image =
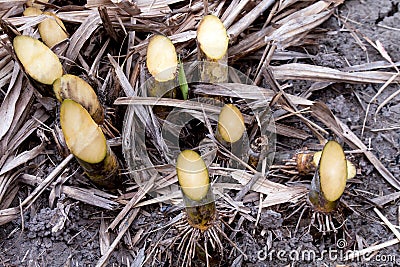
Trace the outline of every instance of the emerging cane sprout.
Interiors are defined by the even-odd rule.
[[[178,156],[176,164],[176,169],[179,183],[181,187],[184,197],[188,221],[193,227],[198,228],[203,231],[208,229],[212,224],[215,218],[216,210],[209,179],[208,171],[204,161],[199,154],[191,150],[184,150]]]
[[[82,105],[89,113],[97,124],[102,124],[104,120],[104,111],[102,106],[99,101],[97,96],[93,89],[87,82],[80,78],[74,75],[66,74],[56,80],[53,85],[53,89],[56,97],[61,103],[65,99],[70,99]]]
[[[88,176],[93,182],[101,186],[109,188],[115,188],[118,184],[115,177],[117,176],[119,167],[118,161],[115,155],[107,144],[105,137],[101,129],[94,121],[86,109],[79,104],[72,100],[67,99],[62,102],[60,113],[60,121],[65,140],[68,147]]]
[[[48,85],[52,85],[54,81],[58,78],[62,76],[63,72],[62,66],[57,55],[50,50],[47,46],[38,40],[29,36],[21,35],[14,38],[13,43],[14,50],[18,59],[23,66],[26,73],[32,78],[38,82],[44,84]]]
[[[218,134],[224,141],[229,143],[233,143],[239,140],[242,136],[245,130],[244,120],[242,115],[239,109],[235,105],[231,104],[226,104],[221,110],[218,121]]]
[[[226,30],[219,18],[213,15],[208,15],[203,18],[198,27],[197,32],[197,38],[201,51],[206,55],[207,59],[215,61],[222,59],[226,54],[228,46],[229,40]]]
[[[54,13],[50,12],[42,12],[39,8],[31,6],[26,8],[23,13],[24,16],[34,16],[45,15],[49,17],[38,24],[39,33],[43,41],[48,47],[52,47],[57,44],[63,41],[69,37],[67,33],[66,29],[63,23]]]
[[[184,194],[191,199],[195,201],[201,201],[206,195],[208,191],[209,183],[209,177],[207,168],[203,160],[198,153],[191,150],[186,150],[181,152],[177,160],[176,167],[178,179],[179,183],[182,188]]]
[[[52,47],[57,44],[63,41],[69,37],[67,33],[66,29],[63,23],[54,13],[48,12],[43,12],[43,15],[47,15],[49,18],[46,19],[40,23],[39,22],[38,29],[41,37],[43,41],[47,46]]]
[[[202,82],[217,83],[226,82],[228,78],[228,69],[227,64],[228,52],[227,54],[229,39],[225,27],[219,18],[213,15],[208,15],[203,18],[198,27],[197,32],[197,39],[199,60],[204,61],[200,66],[200,74]]]
[[[321,157],[322,151],[316,151],[318,152],[310,153],[300,153],[296,155],[296,163],[297,169],[299,173],[304,175],[312,173],[317,169]],[[346,160],[347,168],[347,178],[350,179],[355,177],[356,175],[356,168],[352,162],[348,160]]]
[[[153,77],[155,81],[153,85],[148,89],[149,96],[158,97],[164,96],[168,91],[173,92],[171,89],[175,87],[176,81],[176,76],[178,64],[178,59],[176,51],[174,46],[170,39],[164,36],[160,35],[154,35],[149,41],[147,51],[147,55],[146,64],[149,72]],[[167,96],[172,97],[172,94],[168,94]]]
[[[38,16],[42,14],[43,13],[40,9],[36,7],[35,7],[32,6],[28,7],[24,10],[23,15],[26,16]]]
[[[348,177],[347,164],[346,158],[342,146],[334,141],[329,141],[324,147],[322,151],[318,169],[315,173],[312,183],[309,198],[315,209],[324,212],[331,212],[336,208],[338,201],[342,195],[346,186],[346,182]]]
[[[168,81],[175,78],[178,61],[176,52],[175,48],[170,39],[164,36],[160,35],[155,35],[150,39],[149,44],[147,50],[147,57],[146,61],[147,67],[150,73],[157,81],[162,82]]]

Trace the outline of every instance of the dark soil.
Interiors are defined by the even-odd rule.
[[[344,227],[335,235],[329,234],[322,236],[307,231],[312,214],[311,209],[305,209],[296,234],[294,231],[302,209],[289,218],[286,218],[300,206],[280,205],[263,211],[257,228],[253,223],[245,221],[236,236],[235,243],[248,255],[247,260],[236,252],[227,251],[230,261],[223,266],[339,266],[335,264],[345,263],[342,248],[354,248],[369,247],[395,238],[394,234],[384,225],[373,210],[373,205],[369,204],[368,199],[396,192],[374,169],[370,163],[360,154],[354,154],[353,159],[361,173],[350,183],[342,200],[350,206],[349,215],[344,223]],[[0,266],[94,266],[100,257],[99,231],[101,218],[114,218],[119,211],[111,212],[67,199],[59,199],[56,207],[50,208],[48,200],[48,193],[45,193],[22,218],[0,227]],[[320,40],[316,55],[313,59],[315,64],[339,69],[374,61],[384,61],[383,57],[364,40],[362,35],[373,41],[380,41],[394,62],[400,61],[400,3],[396,0],[348,0],[338,8],[336,15],[340,16],[346,23],[333,16],[320,27],[328,30],[324,38]],[[371,107],[362,139],[392,173],[396,178],[400,178],[400,129],[384,130],[400,124],[400,95],[393,99],[374,117],[376,108],[391,94],[400,88],[397,84],[386,88]],[[339,119],[346,123],[360,137],[367,104],[380,88],[381,85],[358,85],[337,84],[312,93],[311,99],[325,102]],[[399,245],[394,245],[378,251],[372,255],[369,261],[364,258],[346,262],[347,266],[400,266]],[[132,226],[127,244],[132,243],[133,238],[142,225],[170,219],[170,214],[163,218],[163,213],[157,205],[142,211]],[[120,244],[114,252],[107,266],[125,266],[128,258],[131,264],[139,253],[140,247],[130,247]],[[399,225],[399,199],[384,206],[382,212],[394,225]],[[306,143],[286,139],[278,136],[278,150],[282,148],[280,144],[292,145],[294,151],[303,147]],[[300,94],[311,83],[293,81],[292,93]],[[19,198],[23,200],[32,189],[26,185],[19,193]],[[365,51],[352,35],[352,31],[356,32],[365,46]],[[305,251],[316,256],[310,259],[301,255]],[[252,209],[250,214],[257,217],[257,209]],[[344,240],[347,244],[343,245],[339,242]],[[311,176],[304,179],[309,181]]]

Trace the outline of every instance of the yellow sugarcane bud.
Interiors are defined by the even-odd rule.
[[[171,80],[175,78],[178,62],[177,54],[174,46],[170,39],[164,36],[160,35],[155,35],[150,39],[147,50],[147,55],[146,64],[150,74],[154,77],[156,81],[161,82],[165,82]]]
[[[325,198],[329,201],[335,201],[339,199],[343,193],[346,185],[347,177],[347,163],[345,155],[343,149],[341,145],[334,141],[329,141],[324,147],[321,156],[319,167],[319,171],[321,191]]]
[[[239,140],[242,136],[245,130],[244,120],[242,115],[239,109],[235,105],[231,104],[226,104],[221,110],[218,121],[218,128],[219,134],[225,142],[233,143]]]
[[[195,201],[199,201],[203,199],[207,194],[209,187],[209,177],[207,168],[204,161],[199,154],[191,150],[183,150],[179,155],[177,159],[176,165],[176,169],[179,183],[181,187],[184,194],[191,199]]]
[[[209,60],[217,61],[224,57],[227,52],[229,40],[225,27],[219,18],[213,15],[208,15],[203,18],[198,27],[197,32],[197,39],[200,48],[202,52],[206,55]]]

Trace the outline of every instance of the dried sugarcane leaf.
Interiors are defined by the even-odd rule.
[[[279,48],[285,48],[289,46],[289,42],[296,37],[307,32],[311,30],[322,23],[326,20],[333,14],[333,10],[328,10],[330,11],[325,11],[320,13],[302,17],[292,19],[273,32],[271,35],[266,37],[266,42],[272,41],[276,43]]]
[[[284,9],[298,2],[300,2],[303,0],[282,0],[284,1],[280,1],[278,9],[278,13],[279,12]],[[307,0],[310,2],[313,0]]]
[[[0,170],[0,175],[2,175],[31,160],[36,157],[44,151],[45,144],[41,142],[41,144],[31,150],[23,152],[15,157],[6,161],[4,165]]]
[[[14,220],[20,216],[20,209],[15,207],[11,208],[9,208],[1,210],[0,211],[0,225],[3,225],[9,222]]]
[[[183,0],[160,0],[156,2],[152,0],[140,0],[136,1],[136,4],[141,7],[145,7],[149,8],[151,7],[168,6],[168,5],[182,1]],[[121,2],[129,2],[126,0],[118,0],[120,1],[114,0],[87,0],[86,7],[89,8],[93,7],[97,7],[100,5],[104,5],[116,3]]]
[[[227,8],[221,17],[221,19],[223,22],[226,28],[229,28],[236,19],[246,5],[249,1],[250,0],[234,0],[236,1],[231,1],[230,5]]]
[[[237,83],[208,84],[200,84],[191,84],[191,90],[196,93],[200,93],[210,95],[218,95],[222,96],[231,97],[233,92],[235,93],[235,97],[238,97],[246,99],[251,99],[255,100],[260,99],[260,94],[262,94],[266,102],[270,102],[277,93],[268,88],[264,88],[253,85],[249,85]],[[294,104],[299,105],[310,106],[314,102],[294,95],[287,94],[288,97]]]
[[[372,199],[370,200],[378,206],[379,206],[383,207],[384,205],[393,201],[396,201],[399,197],[400,199],[400,192],[396,192],[387,195],[381,196]]]
[[[151,109],[142,105],[136,105],[128,108],[125,118],[126,118],[124,124],[129,126],[124,128],[124,133],[128,135],[131,133],[137,136],[137,131],[142,131],[143,129],[137,129],[133,119],[136,115],[138,117],[142,125],[146,126],[149,125],[153,125],[147,128],[152,136],[153,140],[156,140],[156,146],[160,153],[165,154],[168,149],[167,145],[165,144],[165,140],[161,137],[160,128],[157,121],[153,120],[155,119],[151,117]],[[125,92],[128,97],[134,97],[139,93],[133,89],[128,79],[125,75],[123,71],[116,61],[109,55],[108,56],[109,60],[114,68],[116,75],[121,85]],[[152,174],[143,174],[146,172],[142,172],[141,176],[149,176],[141,178],[147,178],[146,181],[152,177]],[[125,157],[129,157],[130,152],[124,150]],[[158,102],[157,99],[153,104]],[[164,99],[155,98],[160,100]],[[131,147],[128,144],[127,147]],[[173,99],[167,99],[170,100],[175,100]]]
[[[85,7],[88,8],[97,7],[101,5],[104,5],[112,3],[112,1],[110,0],[87,0],[86,3]]]
[[[128,203],[125,206],[114,220],[109,226],[108,229],[112,229],[113,230],[121,221],[125,219],[128,214],[132,209],[141,199],[145,197],[145,196],[153,187],[156,176],[153,176],[146,184],[144,187],[139,187],[138,190]]]
[[[23,78],[22,74],[20,74],[18,65],[14,65],[13,76],[12,74],[12,79],[9,85],[8,92],[3,101],[0,107],[0,117],[2,118],[2,122],[0,125],[0,141],[10,128],[13,121],[16,105],[22,89],[22,82]]]
[[[295,128],[290,126],[275,122],[276,133],[279,135],[283,135],[283,136],[305,140],[311,137],[311,135],[304,131],[300,129]]]
[[[96,10],[87,9],[77,10],[71,10],[65,9],[65,10],[58,12],[57,15],[61,20],[65,22],[69,22],[79,24],[81,24],[86,21],[88,16],[89,16],[96,12]],[[10,18],[9,21],[16,25],[18,25],[22,23],[21,19],[19,18]]]
[[[254,191],[262,193],[267,195],[262,207],[266,207],[282,203],[291,202],[295,202],[299,199],[306,195],[308,190],[302,186],[296,186],[290,187],[277,183],[272,182],[266,179],[259,179],[253,186],[251,189]],[[253,175],[241,170],[231,172],[231,177],[239,182],[240,184],[245,185],[250,181]]]
[[[367,71],[379,69],[392,68],[395,66],[398,67],[400,66],[400,62],[393,63],[393,64],[386,61],[376,61],[374,62],[370,62],[357,65],[355,65],[347,67],[340,69],[343,71],[354,72],[363,71]]]
[[[11,193],[16,189],[14,188],[19,188],[19,186],[15,182],[17,178],[24,169],[25,168],[20,168],[20,169],[12,173],[7,173],[3,175],[0,175],[0,209],[8,208],[11,204],[14,199],[15,195]]]
[[[108,34],[114,41],[118,43],[119,41],[119,37],[116,31],[112,25],[112,23],[109,15],[105,6],[100,6],[98,9],[102,22],[103,26]]]
[[[73,61],[77,59],[80,52],[84,44],[92,35],[95,30],[99,27],[101,23],[101,19],[97,11],[89,13],[89,16],[85,20],[70,38],[70,44],[68,48],[66,53],[66,57]],[[68,69],[70,67],[64,66]]]
[[[139,0],[135,2],[139,8],[154,8],[165,7],[175,3],[181,2],[184,0],[159,0],[155,2],[156,1],[150,0]]]
[[[192,101],[188,101],[176,99],[168,99],[170,98],[161,99],[157,97],[120,97],[113,103],[116,105],[146,105],[151,106],[156,105],[169,106],[174,107],[179,105],[179,107],[184,108],[202,111],[203,110],[208,112],[219,113],[220,107],[215,106],[207,104],[198,105],[198,102]]]
[[[110,233],[106,231],[108,227],[104,218],[102,216],[101,220],[99,232],[99,236],[100,250],[101,255],[104,255],[109,248],[111,243],[111,240]]]
[[[68,219],[68,215],[72,204],[68,204],[66,205],[60,202],[58,202],[55,210],[56,212],[56,214],[52,216],[51,221],[51,222],[53,226],[51,229],[51,233],[55,233],[61,230],[65,227],[65,223]]]
[[[12,71],[14,67],[14,62],[10,60],[12,58],[10,57],[3,57],[3,60],[9,60],[7,64],[8,65],[3,66],[0,71],[0,88],[2,88],[7,84],[9,83],[12,77]]]
[[[63,186],[61,191],[73,199],[86,203],[90,205],[100,207],[109,210],[115,210],[119,205],[117,202],[113,201],[116,197],[106,193],[100,190],[93,189],[86,189],[77,187],[69,186]]]
[[[39,24],[45,20],[46,20],[46,17],[47,16],[39,14],[41,15],[32,16],[30,15],[26,17],[21,17],[15,25],[22,25],[17,28],[18,31],[22,32],[28,29],[32,30],[32,28]],[[28,34],[24,32],[24,34],[28,35]],[[10,20],[12,20],[11,18]],[[28,13],[29,15],[29,12]]]
[[[141,12],[142,11],[138,8],[136,3],[135,2],[125,1],[113,1],[115,5],[119,7],[119,8],[127,13],[132,16],[136,16],[140,14]]]
[[[182,193],[180,189],[176,188],[177,189],[173,191],[169,190],[168,194],[163,194],[159,197],[157,197],[144,201],[140,202],[133,207],[141,207],[154,204],[161,203],[167,203],[178,204],[182,202]]]
[[[10,183],[10,185],[2,192],[0,188],[0,194],[1,195],[1,193],[5,194],[3,196],[0,196],[0,210],[3,209],[10,207],[19,191],[20,187],[19,184],[15,183],[15,180],[13,179],[8,178]],[[7,179],[7,177],[2,176],[0,179]],[[15,176],[17,175],[13,175],[11,176]]]
[[[122,238],[128,230],[130,226],[138,214],[140,210],[139,208],[134,208],[136,209],[131,210],[121,223],[121,228],[120,226],[119,232],[117,236],[112,243],[109,248],[105,253],[98,261],[96,265],[96,267],[100,267],[105,265],[107,261],[111,254],[119,243]]]
[[[375,71],[353,72],[346,72],[326,67],[318,66],[307,64],[293,63],[276,66],[270,66],[275,78],[279,80],[306,80],[326,82],[335,82],[358,83],[384,83],[396,74],[391,72]],[[398,77],[392,82],[400,82],[400,77]]]
[[[12,125],[6,134],[0,142],[0,159],[0,167],[2,166],[8,157],[8,155],[13,153],[17,149],[21,142],[27,138],[32,132],[29,126],[30,124],[25,122],[26,117],[30,112],[32,92],[31,90],[24,91],[22,96],[17,104],[19,108],[15,109],[17,110]],[[40,122],[41,116],[39,116],[38,121],[35,122],[34,125],[39,122]],[[42,110],[40,109],[34,113],[36,114]],[[35,126],[31,128],[36,128]],[[29,97],[23,97],[28,96]]]
[[[13,24],[6,20],[4,20],[0,18],[0,27],[5,34],[7,35],[9,40],[11,41],[17,36],[21,34],[15,27],[14,24]],[[7,49],[5,44],[7,43],[3,40],[1,40],[1,42],[6,49]]]
[[[34,191],[26,198],[24,200],[20,205],[22,209],[22,207],[27,208],[34,203],[34,202],[48,187],[65,168],[66,166],[72,158],[72,154],[68,156],[67,156],[45,179],[40,179],[40,183],[36,186]]]
[[[41,3],[47,3],[50,1],[48,0],[29,0],[27,1],[26,2],[26,6],[31,7],[33,7],[42,9],[46,6],[45,5]]]
[[[95,60],[94,60],[89,72],[88,75],[90,77],[95,75],[95,73],[98,73],[99,68],[100,64],[100,60],[101,60],[104,54],[106,49],[107,49],[110,42],[110,39],[107,39],[105,43],[103,45],[96,57]],[[102,85],[104,86],[107,84],[105,83]],[[107,74],[110,75],[111,73]],[[104,91],[103,89],[102,91]]]
[[[262,0],[262,1],[237,22],[230,27],[227,32],[229,37],[232,39],[234,39],[238,36],[254,22],[259,16],[262,13],[274,4],[275,0]]]
[[[60,193],[67,195],[69,198],[77,200],[90,205],[102,208],[109,210],[113,210],[119,207],[119,203],[114,201],[117,197],[113,195],[107,193],[103,191],[92,188],[81,188],[73,186],[61,185],[60,189]],[[39,177],[27,174],[23,174],[19,179],[21,182],[35,187],[41,184],[44,180]],[[47,189],[54,189],[54,183],[47,187]]]
[[[228,49],[228,53],[230,57],[231,58],[236,59],[248,54],[259,49],[263,47],[268,43],[265,39],[265,37],[270,35],[274,32],[274,28],[270,26],[271,27],[266,27],[260,30],[248,35],[246,39],[240,41],[235,45]]]
[[[145,252],[146,248],[146,247],[144,244],[143,246],[139,251],[136,256],[136,257],[133,262],[132,265],[133,266],[143,266],[144,262],[146,258]]]
[[[25,122],[25,118],[29,113],[29,109],[24,110],[21,115],[18,112],[15,121],[19,122],[9,131],[5,137],[5,139],[8,151],[14,151],[20,146],[22,142],[29,138],[30,135],[41,125],[47,120],[50,116],[44,109],[40,108],[33,114],[32,118]],[[25,101],[31,101],[29,94]],[[0,166],[2,163],[4,158],[0,158]],[[21,118],[18,120],[16,119]],[[30,105],[27,106],[30,107]]]
[[[100,0],[88,0],[85,6],[87,8],[96,9],[100,6],[105,6],[120,10],[127,13],[122,15],[136,16],[147,17],[151,18],[163,16],[166,14],[172,12],[168,5],[175,3],[183,1],[181,0],[160,0],[156,1],[150,0],[143,0],[135,1],[133,5],[131,1],[124,0],[120,1]]]
[[[8,8],[15,7],[15,6],[22,7],[26,2],[26,0],[11,0],[13,1],[7,0],[0,0],[0,10],[7,10]]]
[[[132,96],[136,96],[137,94],[136,90],[134,89],[130,83],[128,78],[125,75],[122,69],[121,68],[111,55],[108,55],[108,57],[112,66],[113,67],[119,82],[121,85],[124,91],[126,96],[130,97]]]
[[[247,37],[231,48],[229,50],[229,54],[231,58],[236,59],[261,48],[271,41],[276,41],[279,47],[285,47],[299,45],[298,41],[304,42],[301,37],[330,17],[333,11],[333,8],[326,8],[328,9],[321,8],[326,6],[325,1],[321,1],[320,3],[308,6],[290,15],[292,19],[283,24],[277,29],[273,26],[265,27],[248,35]],[[329,4],[334,3],[337,5],[342,1],[330,1]],[[296,1],[287,4],[292,4]],[[326,10],[320,13],[321,10]]]
[[[293,19],[309,16],[320,13],[321,12],[328,8],[330,4],[328,1],[319,1],[309,6],[299,10],[275,22],[275,23],[279,25],[283,25]]]

